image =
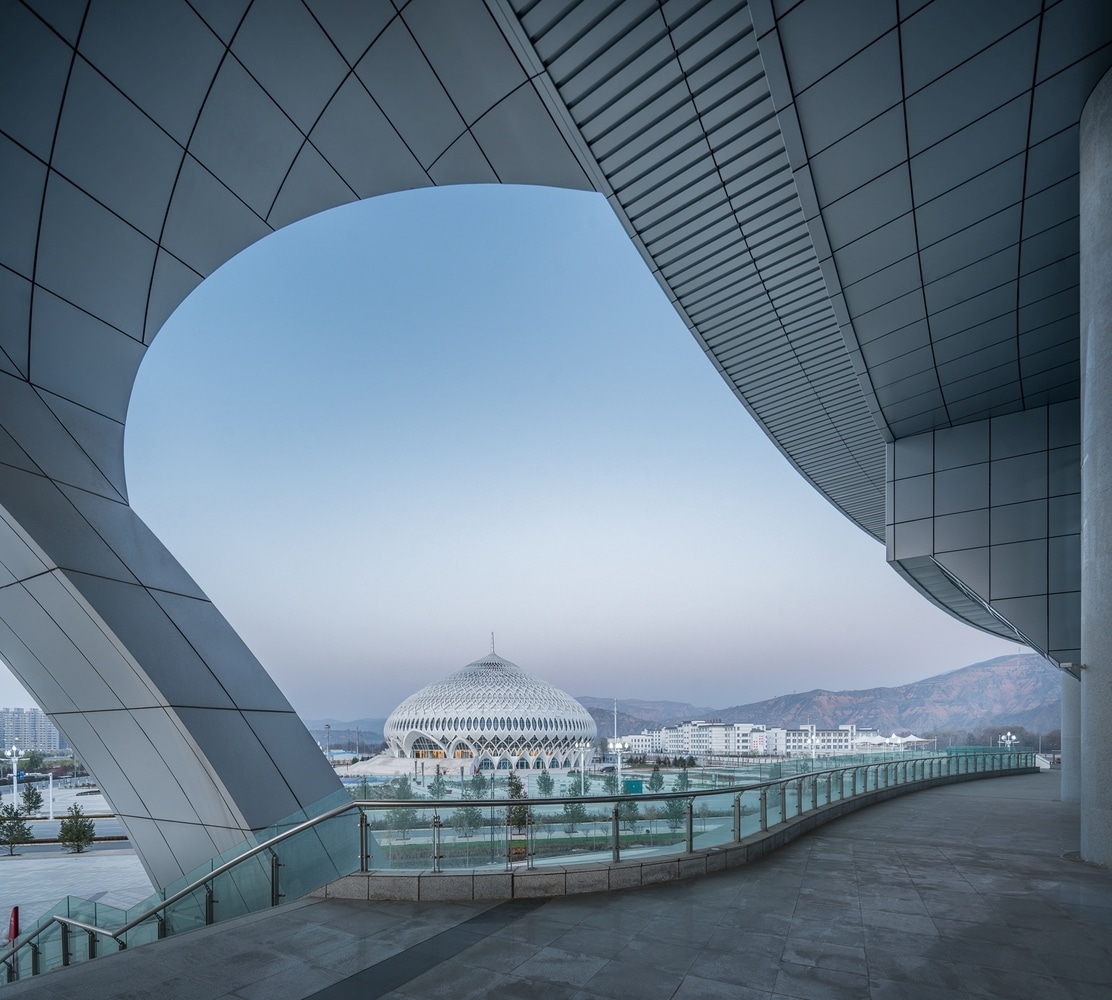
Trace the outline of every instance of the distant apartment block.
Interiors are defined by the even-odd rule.
[[[22,751],[34,751],[44,753],[56,752],[67,747],[66,742],[45,714],[39,708],[0,708],[0,734],[5,749],[16,746]]]

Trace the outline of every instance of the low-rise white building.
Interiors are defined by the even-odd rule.
[[[674,725],[621,737],[621,741],[630,752],[638,754],[687,755],[701,758],[734,757],[753,755],[813,754],[820,756],[854,753],[866,749],[868,743],[857,744],[864,737],[876,737],[876,729],[860,729],[854,724],[842,725],[832,730],[819,729],[813,725],[790,729],[753,723],[726,723],[721,721],[687,720]]]

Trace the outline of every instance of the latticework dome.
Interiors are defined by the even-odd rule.
[[[430,685],[405,699],[387,719],[383,735],[394,756],[470,760],[477,769],[567,768],[578,762],[580,752],[590,748],[596,736],[596,725],[587,710],[569,695],[493,653]]]

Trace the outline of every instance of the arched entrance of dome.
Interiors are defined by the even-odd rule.
[[[435,739],[424,735],[417,735],[412,741],[410,749],[410,756],[423,759],[444,759],[446,755],[443,749]]]

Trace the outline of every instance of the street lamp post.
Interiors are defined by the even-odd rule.
[[[17,746],[13,744],[10,750],[6,751],[5,755],[10,759],[12,771],[12,792],[13,796],[12,803],[14,808],[18,809],[18,771],[19,751]]]

